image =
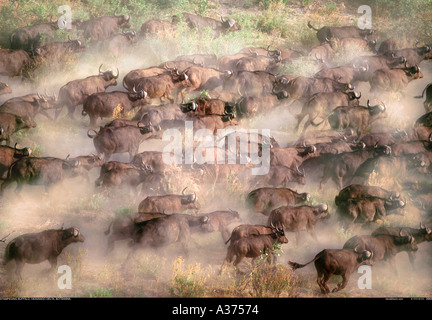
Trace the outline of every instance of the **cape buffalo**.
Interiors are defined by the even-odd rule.
[[[117,9],[114,13],[114,16],[106,16],[94,18],[83,22],[81,24],[78,28],[83,30],[83,35],[85,39],[98,40],[104,39],[116,33],[117,33],[118,29],[130,28],[129,19],[130,21],[130,16],[125,14],[123,15],[117,15]]]
[[[66,178],[71,178],[76,176],[80,173],[76,170],[80,167],[80,162],[76,160],[67,160],[50,157],[24,157],[14,162],[9,168],[7,177],[1,187],[1,193],[3,193],[7,186],[16,181],[17,185],[15,192],[20,192],[24,184],[35,185],[44,185],[46,193],[48,192],[50,187]]]
[[[342,275],[342,282],[337,285],[338,286],[331,291],[336,292],[345,288],[349,280],[351,274],[358,269],[359,266],[366,264],[371,265],[370,261],[373,256],[372,251],[366,250],[359,251],[355,248],[353,249],[326,249],[318,253],[315,258],[305,264],[301,264],[289,261],[289,265],[295,270],[304,267],[313,262],[317,271],[317,282],[322,294],[327,294],[331,292],[327,284],[328,280],[334,275]]]
[[[84,79],[78,79],[69,82],[60,88],[56,107],[57,109],[55,113],[55,119],[57,119],[61,112],[63,107],[66,105],[68,109],[68,114],[71,119],[73,119],[76,106],[83,104],[85,99],[93,93],[104,92],[107,87],[118,85],[116,80],[119,75],[118,69],[115,76],[111,70],[103,72],[101,71],[102,63],[98,69],[99,75],[90,76]]]
[[[253,212],[260,212],[267,216],[270,214],[271,210],[281,206],[292,206],[296,205],[301,204],[310,200],[310,194],[306,193],[299,193],[295,191],[288,188],[280,188],[264,187],[253,190],[247,195],[246,202],[249,208],[251,208]]]
[[[155,132],[159,130],[159,127],[155,127],[151,125],[143,126],[140,125],[136,126],[127,126],[113,127],[103,127],[101,126],[98,132],[92,129],[88,130],[87,134],[89,138],[93,139],[93,143],[98,155],[103,155],[103,159],[105,162],[109,160],[114,153],[129,153],[130,161],[137,154],[140,144],[145,140],[153,136]],[[89,134],[92,130],[95,134],[93,135]]]
[[[51,270],[55,269],[57,265],[57,258],[68,245],[78,242],[84,242],[85,238],[78,229],[72,227],[67,229],[51,230],[47,230],[37,233],[29,233],[19,236],[8,243],[5,250],[3,264],[5,266],[14,259],[16,265],[15,270],[15,274],[21,279],[22,270],[25,264],[38,264],[46,260],[48,260],[51,266]]]
[[[186,210],[191,210],[198,211],[199,207],[199,203],[197,201],[197,197],[195,192],[191,194],[184,194],[186,187],[183,190],[181,195],[172,194],[157,196],[150,196],[141,201],[138,207],[138,212],[153,212],[176,213],[180,213]]]
[[[226,258],[220,268],[220,273],[221,273],[225,264],[233,262],[234,268],[245,258],[251,258],[254,262],[259,257],[264,254],[268,255],[267,260],[270,264],[271,262],[270,257],[273,256],[273,263],[276,263],[277,257],[275,253],[275,244],[285,244],[289,242],[285,235],[283,229],[271,226],[273,232],[266,234],[253,234],[247,237],[242,237],[235,241],[232,240],[227,250]],[[239,272],[238,268],[236,272]],[[233,261],[235,256],[235,261]]]

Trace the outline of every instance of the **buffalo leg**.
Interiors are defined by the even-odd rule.
[[[348,282],[349,278],[349,276],[345,274],[343,275],[342,276],[342,280],[343,278],[342,282],[337,285],[337,287],[332,290],[332,292],[336,292],[341,290],[345,288]]]
[[[327,283],[333,274],[331,273],[326,273],[326,271],[323,275],[321,282],[321,290],[323,294],[327,294],[330,293],[330,290],[327,284]],[[324,288],[324,292],[323,290]]]
[[[68,106],[68,115],[70,119],[75,119],[74,114],[75,108],[71,106]]]

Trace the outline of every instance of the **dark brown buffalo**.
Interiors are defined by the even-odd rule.
[[[221,70],[222,71],[232,71],[235,67],[235,65],[239,58],[248,57],[255,54],[248,51],[246,52],[241,52],[234,54],[229,54],[222,56],[218,59],[217,65],[217,69]]]
[[[395,50],[392,50],[385,53],[385,56],[390,57],[404,57],[404,58],[409,65],[413,66],[418,65],[430,54],[431,50],[431,46],[428,45],[420,46],[416,43],[416,47],[414,48],[407,48]]]
[[[241,30],[241,26],[232,18],[225,19],[221,16],[220,21],[212,18],[199,16],[194,14],[184,12],[183,17],[191,29],[196,29],[200,32],[206,31],[204,29],[210,28],[214,37],[219,37],[227,32],[231,32]]]
[[[127,86],[126,82],[123,80],[123,85],[129,92],[134,90],[138,91],[143,90],[147,93],[147,97],[151,99],[160,99],[161,102],[163,102],[167,99],[172,103],[174,103],[173,92],[178,88],[185,85],[185,83],[188,83],[188,76],[183,73],[164,73],[153,76],[140,78],[134,81],[134,85],[132,88]]]
[[[0,83],[0,95],[8,94],[12,93],[12,89],[10,88],[8,84],[1,82]]]
[[[267,216],[270,214],[271,210],[281,206],[292,206],[302,204],[310,200],[310,194],[306,193],[299,193],[291,189],[287,188],[280,188],[264,187],[250,191],[247,196],[246,201],[249,208],[251,208],[253,213],[259,212]]]
[[[415,45],[415,41],[414,41],[407,39],[400,40],[398,39],[387,39],[381,42],[377,53],[378,55],[382,55],[394,50],[403,49],[408,47],[412,47]]]
[[[369,80],[371,88],[371,93],[378,92],[386,91],[391,92],[400,92],[405,93],[406,87],[412,80],[419,79],[423,78],[423,74],[418,66],[408,67],[406,62],[404,68],[381,69],[377,70],[374,74]]]
[[[164,153],[159,151],[143,151],[143,152],[136,154],[133,158],[130,163],[134,165],[138,165],[144,164],[149,166],[152,168],[153,172],[163,172],[167,167],[167,163],[166,165],[163,159],[164,159]]]
[[[114,248],[116,240],[117,241],[132,239],[134,233],[135,227],[135,223],[147,221],[156,218],[168,216],[169,215],[162,213],[152,212],[150,213],[137,213],[129,215],[120,215],[115,217],[110,223],[107,230],[103,233],[108,236],[107,243],[107,249],[106,254],[110,253]]]
[[[382,219],[389,214],[393,213],[396,214],[400,214],[398,209],[403,209],[406,205],[406,201],[399,199],[393,200],[385,198],[369,196],[369,197],[349,199],[338,206],[337,212],[345,226],[350,226],[356,223],[364,223],[375,222]]]
[[[273,93],[273,89],[276,82],[277,78],[274,74],[264,71],[240,71],[233,73],[230,77],[226,78],[223,84],[223,90],[236,94],[240,96],[248,96],[265,94],[274,93],[278,95],[279,91]]]
[[[374,230],[371,235],[373,236],[384,235],[399,236],[401,233],[405,235],[407,234],[412,235],[415,240],[416,244],[419,244],[425,241],[432,241],[432,231],[429,227],[425,227],[421,222],[419,228],[403,227],[397,228],[399,227],[380,227]],[[406,251],[408,255],[411,264],[415,269],[415,251],[408,250],[410,251]]]
[[[202,226],[208,222],[208,218],[204,216],[199,216],[184,214],[172,214],[140,222],[134,224],[134,229],[132,235],[132,250],[127,257],[123,267],[130,260],[138,248],[152,248],[157,249],[165,247],[173,243],[179,242],[182,245],[185,255],[188,256],[191,245],[194,241],[191,237],[194,228]]]
[[[7,172],[9,168],[12,164],[15,161],[24,157],[27,157],[31,155],[32,150],[28,147],[24,148],[18,148],[17,144],[16,143],[14,147],[6,146],[0,146],[0,179],[5,179],[6,177]]]
[[[133,89],[137,84],[141,78],[150,77],[162,74],[168,73],[171,72],[166,69],[167,68],[154,67],[149,67],[151,68],[139,69],[135,69],[130,71],[124,76],[123,81],[123,86],[131,89],[127,91],[133,91]]]
[[[140,32],[140,37],[147,39],[153,37],[164,38],[171,37],[175,34],[176,30],[176,23],[172,21],[163,20],[157,19],[152,19],[145,22],[141,25]]]
[[[432,133],[428,136],[427,140],[416,140],[400,141],[393,144],[391,148],[392,148],[392,154],[396,156],[408,155],[412,155],[420,153],[427,151],[430,151],[432,148]]]
[[[285,88],[288,94],[288,98],[292,100],[307,100],[313,95],[320,92],[335,92],[340,91],[342,92],[352,90],[353,88],[352,84],[346,83],[341,83],[332,79],[326,78],[309,78],[300,76],[289,81]]]
[[[192,210],[197,212],[199,208],[199,204],[197,201],[197,197],[195,192],[191,194],[185,194],[184,192],[186,188],[184,188],[181,195],[172,194],[157,196],[150,196],[141,201],[138,207],[138,210],[140,213],[145,212],[153,212],[176,213],[180,213],[186,210]]]
[[[86,48],[82,44],[80,40],[73,40],[69,39],[69,41],[63,42],[54,42],[35,48],[34,53],[36,57],[36,61],[43,59],[46,61],[57,61],[61,58],[69,55],[75,53],[83,51]]]
[[[220,273],[221,273],[225,264],[233,262],[234,268],[245,258],[250,258],[254,261],[263,254],[267,255],[268,262],[271,263],[270,257],[273,256],[273,263],[276,263],[277,257],[275,253],[275,244],[285,244],[289,242],[285,235],[283,229],[272,226],[272,232],[268,234],[259,234],[257,235],[253,234],[247,237],[242,237],[235,241],[231,241],[230,245],[228,246],[226,258],[220,268]],[[238,268],[236,272],[239,272]],[[235,256],[235,261],[233,261]]]
[[[386,131],[382,132],[373,132],[365,134],[358,140],[364,143],[366,147],[380,146],[387,145],[392,145],[399,142],[407,141],[409,138],[407,131],[395,129],[397,130],[390,132]]]
[[[117,15],[115,11],[113,16],[106,16],[94,18],[86,21],[83,21],[78,28],[83,30],[84,39],[89,39],[93,41],[107,38],[116,33],[120,29],[130,28],[129,19],[130,21],[130,15]]]
[[[185,60],[176,60],[172,61],[166,61],[159,65],[159,67],[166,69],[168,71],[174,72],[178,74],[183,72],[184,71],[188,68],[194,66],[202,66],[202,65],[191,61]]]
[[[230,126],[234,126],[238,124],[237,120],[233,113],[217,114],[208,115],[202,116],[197,115],[188,113],[187,116],[186,121],[193,121],[193,127],[195,131],[202,129],[206,129],[213,134],[216,135],[218,130],[223,129]]]
[[[152,124],[155,125],[160,125],[162,129],[171,128],[179,126],[184,128],[184,125],[188,114],[183,113],[179,105],[175,104],[166,104],[158,106],[155,107],[153,106],[146,108],[145,107],[141,109],[137,113],[132,119],[141,122],[146,125]]]
[[[57,267],[57,258],[67,246],[73,243],[86,241],[84,237],[79,230],[73,227],[67,229],[47,230],[36,233],[29,233],[21,235],[12,240],[7,244],[4,255],[3,265],[5,266],[9,263],[14,260],[16,265],[15,269],[15,273],[20,280],[22,271],[25,264],[38,264],[46,260],[50,263],[52,272]]]
[[[51,40],[55,35],[55,31],[59,29],[58,22],[54,22],[51,20],[50,22],[37,24],[19,28],[13,31],[10,36],[11,49],[18,50],[24,50],[28,52],[33,52],[33,50],[42,45],[47,41]]]
[[[357,169],[364,161],[377,155],[387,155],[391,154],[391,149],[388,145],[380,147],[371,147],[365,148],[351,152],[332,155],[330,159],[326,163],[320,183],[320,189],[322,189],[323,185],[331,178],[337,186],[339,190],[348,185]]]
[[[186,101],[186,95],[192,91],[213,90],[218,87],[222,86],[227,77],[231,77],[232,73],[231,71],[220,71],[216,69],[207,67],[196,66],[192,66],[183,71],[183,73],[187,78],[188,82],[184,84],[182,88],[179,93],[181,96],[181,101],[184,102]]]
[[[0,49],[0,75],[3,75],[11,77],[15,76],[22,75],[23,69],[30,65],[32,61],[28,53],[23,50]]]
[[[218,114],[222,114],[226,113],[226,103],[219,99],[212,99],[203,97],[199,97],[189,101],[180,105],[181,110],[185,113],[189,112],[193,112],[201,116],[207,115]]]
[[[360,199],[372,197],[386,198],[387,199],[394,200],[399,199],[400,196],[397,192],[389,191],[383,188],[375,186],[364,185],[358,184],[352,184],[339,191],[338,195],[335,196],[335,202],[336,206],[339,206],[350,199]]]
[[[283,206],[272,210],[268,218],[267,225],[269,226],[273,225],[280,228],[283,228],[285,232],[295,232],[296,236],[296,242],[298,245],[299,235],[299,231],[306,231],[317,241],[314,229],[318,220],[327,218],[329,215],[327,204],[320,204],[322,205],[311,206],[307,205],[295,206]]]
[[[208,213],[201,213],[200,216],[208,217],[208,221],[207,224],[201,227],[204,231],[209,232],[217,231],[220,232],[223,240],[225,242],[229,241],[229,238],[231,233],[228,227],[233,223],[239,222],[241,221],[239,213],[236,211],[228,210],[230,211],[217,210],[219,211],[215,211]]]
[[[108,188],[129,187],[135,190],[139,185],[145,181],[148,176],[152,173],[152,168],[148,165],[143,164],[139,165],[130,164],[118,162],[108,162],[101,166],[100,176],[95,182],[95,186],[99,187]]]
[[[54,108],[56,103],[56,96],[51,96],[35,94],[29,94],[24,96],[11,98],[4,102],[0,107],[0,113],[8,113],[16,115],[24,119],[34,119],[37,114],[41,114],[45,116],[50,119],[52,118],[47,111]]]
[[[362,74],[367,71],[365,66],[360,67],[353,65],[345,65],[336,67],[328,68],[324,68],[317,72],[314,76],[316,78],[329,78],[342,83],[351,83],[355,84],[358,78],[361,78]]]
[[[420,96],[415,96],[415,98],[423,98],[425,95],[424,107],[426,112],[431,112],[432,110],[432,83],[431,83],[427,85]]]
[[[356,81],[361,82],[368,82],[371,77],[373,76],[374,72],[380,69],[393,68],[402,68],[407,60],[403,57],[389,56],[367,55],[369,56],[361,56],[353,59],[349,64],[360,68],[364,68],[361,73],[357,74]]]
[[[325,249],[317,254],[314,259],[305,264],[301,264],[289,261],[288,264],[295,270],[304,267],[313,262],[317,271],[317,282],[322,294],[327,294],[331,292],[327,284],[328,280],[334,275],[338,275],[342,276],[342,282],[337,285],[338,286],[331,291],[336,292],[345,288],[349,280],[351,274],[357,270],[362,265],[371,265],[370,261],[373,256],[372,251],[366,250],[358,251],[357,248],[352,249]]]
[[[67,178],[72,178],[79,175],[80,162],[76,160],[67,160],[51,157],[24,157],[14,162],[9,168],[7,177],[1,187],[2,194],[4,191],[11,183],[16,182],[17,186],[15,192],[18,193],[22,190],[24,184],[35,185],[42,185],[45,187],[45,191],[48,192],[50,187],[62,181]]]
[[[270,148],[270,164],[273,166],[280,165],[285,166],[291,168],[299,168],[304,161],[309,158],[316,156],[316,146],[297,146],[293,147],[288,147],[284,148],[280,147],[276,148]]]
[[[138,152],[139,146],[143,141],[152,137],[159,128],[151,125],[145,126],[131,126],[109,127],[103,127],[101,126],[98,132],[92,129],[87,132],[88,137],[93,139],[93,143],[99,156],[103,155],[103,159],[105,162],[109,160],[114,153],[129,153],[130,161]],[[96,135],[89,135],[92,130]]]
[[[69,117],[73,120],[75,110],[77,106],[83,104],[87,97],[94,93],[105,92],[106,88],[117,85],[117,80],[119,73],[117,69],[117,76],[110,70],[103,72],[101,71],[102,63],[98,69],[99,74],[82,79],[73,80],[64,85],[60,88],[56,108],[55,119],[57,119],[61,112],[63,107],[66,105]]]
[[[337,51],[332,47],[330,43],[326,42],[325,43],[321,43],[321,44],[312,48],[311,49],[308,54],[309,57],[323,63],[328,63],[332,61],[335,57],[337,53]]]
[[[78,169],[79,173],[79,175],[85,177],[90,182],[89,171],[95,168],[101,167],[103,165],[103,161],[102,160],[99,156],[95,155],[88,155],[86,156],[78,156],[70,158],[69,155],[66,159],[74,161],[79,161],[80,165]]]
[[[272,93],[263,93],[263,94],[244,96],[239,99],[235,104],[236,115],[237,114],[239,118],[252,118],[257,115],[265,113],[275,109],[287,96],[282,95],[276,95]]]
[[[301,112],[296,117],[298,121],[296,126],[296,130],[298,130],[300,124],[307,115],[308,117],[305,123],[301,134],[303,135],[305,131],[314,120],[319,117],[329,112],[335,108],[339,106],[355,106],[359,105],[359,100],[361,97],[361,93],[353,92],[323,92],[317,93],[311,96],[303,106]]]
[[[280,65],[281,59],[280,57],[273,58],[273,57],[264,56],[260,55],[250,56],[240,58],[235,62],[233,71],[264,71],[272,73],[278,73]]]
[[[309,21],[308,23],[308,27],[316,31],[317,31],[317,37],[321,44],[332,38],[342,39],[345,38],[358,38],[367,39],[371,37],[374,33],[374,31],[370,29],[361,29],[353,26],[331,27],[325,26],[319,29],[314,28]]]
[[[36,127],[36,123],[32,119],[28,117],[23,118],[14,114],[4,112],[0,112],[0,141],[6,141],[9,145],[11,136],[16,132],[23,129],[28,129]]]
[[[115,117],[124,117],[135,108],[143,106],[148,102],[146,92],[142,90],[138,92],[125,92],[121,91],[103,92],[93,93],[84,100],[82,114],[84,116],[88,115],[90,119],[90,126],[95,126],[98,118],[102,119],[106,117],[110,118]]]
[[[226,244],[231,241],[231,243],[233,243],[241,238],[245,238],[253,236],[257,236],[263,234],[272,234],[274,230],[274,228],[264,225],[255,225],[243,224],[234,228],[231,233],[231,235],[228,240],[227,238]]]
[[[367,102],[367,106],[341,106],[336,108],[321,121],[322,122],[317,123],[311,122],[312,126],[318,126],[326,121],[327,121],[332,129],[337,130],[344,130],[350,128],[357,131],[357,134],[363,134],[367,128],[377,120],[386,116],[386,107],[382,102],[377,105],[371,106],[369,100]]]
[[[415,237],[408,232],[403,232],[404,230],[400,229],[397,235],[389,234],[363,235],[355,236],[346,241],[343,247],[345,249],[357,248],[360,250],[368,250],[372,252],[371,262],[374,263],[381,261],[388,261],[393,267],[397,275],[397,271],[394,258],[398,253],[403,251],[410,252],[416,252],[418,249],[417,243]]]

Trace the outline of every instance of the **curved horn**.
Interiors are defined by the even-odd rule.
[[[370,108],[371,106],[370,107],[370,102],[368,98],[367,103],[367,107]]]
[[[115,77],[113,74],[114,79],[117,79],[119,76],[119,70],[116,66],[117,71],[117,75]]]
[[[118,8],[116,8],[114,12],[114,16],[117,17],[118,17],[122,15],[118,15],[117,12]]]
[[[186,186],[182,191],[182,195],[185,195],[185,193],[184,193],[187,188]]]
[[[100,65],[98,70],[99,74],[103,73],[101,70],[101,68],[103,64]]]
[[[94,137],[98,135],[98,134],[94,129],[90,129],[87,131],[87,135],[88,137],[93,139]],[[91,134],[90,136],[90,132],[92,131],[96,134],[92,136]]]
[[[361,92],[358,92],[358,94],[355,90],[354,92],[354,96],[357,100],[361,98]]]

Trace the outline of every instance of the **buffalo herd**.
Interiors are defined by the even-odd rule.
[[[57,93],[37,92],[21,96],[17,87],[0,82],[0,96],[7,97],[0,106],[0,140],[7,143],[0,148],[1,188],[0,198],[15,197],[8,187],[15,184],[18,198],[23,188],[38,184],[48,193],[55,184],[80,176],[93,185],[96,192],[128,189],[140,200],[134,214],[114,218],[105,227],[106,254],[113,252],[115,242],[128,240],[130,244],[123,267],[128,264],[139,248],[163,248],[175,242],[181,243],[182,253],[187,257],[196,244],[194,239],[205,233],[220,231],[227,258],[220,257],[220,275],[228,263],[237,267],[244,258],[257,259],[265,252],[276,262],[278,244],[291,247],[287,235],[295,233],[294,250],[300,251],[306,241],[300,240],[299,232],[308,231],[313,248],[323,246],[329,228],[337,226],[353,236],[342,245],[336,243],[330,248],[325,247],[305,264],[289,261],[288,265],[294,270],[315,262],[319,290],[325,295],[331,291],[327,284],[332,275],[342,275],[342,281],[332,292],[344,289],[351,275],[362,265],[372,265],[388,260],[396,270],[394,258],[401,251],[407,252],[411,263],[415,265],[415,252],[423,249],[419,244],[432,240],[432,232],[428,225],[432,200],[432,184],[428,183],[432,170],[432,85],[422,86],[415,97],[409,96],[411,85],[430,75],[431,45],[415,41],[408,47],[394,39],[379,39],[377,30],[345,26],[319,26],[309,21],[307,31],[316,33],[318,44],[306,51],[277,48],[248,46],[237,52],[219,56],[211,52],[175,56],[170,60],[129,70],[112,70],[101,63],[89,75],[60,84]],[[72,28],[83,38],[54,43],[53,38],[60,25],[53,21],[16,29],[10,36],[10,49],[0,49],[0,74],[5,80],[25,77],[25,72],[38,58],[55,59],[69,52],[79,54],[93,48],[101,48],[120,58],[135,44],[171,36],[189,30],[204,32],[214,39],[246,31],[234,18],[221,16],[205,17],[186,12],[169,20],[147,20],[138,31],[129,30],[134,17],[117,11],[111,16],[72,20]],[[14,260],[16,275],[20,280],[24,264],[37,264],[46,260],[55,268],[58,257],[68,245],[86,241],[76,226],[19,235],[8,242],[4,254],[3,266]],[[95,154],[61,158],[46,155],[36,157],[31,149],[14,144],[18,132],[31,132],[41,114],[54,124],[62,120],[86,134]],[[217,144],[206,145],[203,140],[191,142],[194,153],[208,159],[232,157],[236,163],[199,161],[172,163],[167,152],[144,148],[146,141],[163,141],[166,133],[173,129],[185,134],[180,146],[186,145],[186,124],[196,132],[208,132],[219,139]],[[253,126],[275,112],[281,117],[289,117],[289,123],[267,134],[253,135]],[[395,113],[393,101],[413,98],[406,107],[414,114],[425,113],[414,123],[389,121]],[[221,192],[236,181],[245,189],[235,210],[227,209]],[[282,66],[300,60],[317,68],[315,75],[293,74]],[[257,158],[263,161],[267,154],[269,169],[262,175],[252,174]],[[247,142],[247,155],[219,143],[231,141]],[[401,216],[414,209],[420,212],[418,220],[387,220],[391,217]],[[212,198],[220,207],[215,210],[205,207],[202,195]],[[344,52],[357,52],[355,57],[341,63]],[[77,113],[87,120],[85,124],[76,125]],[[91,170],[99,170],[99,177],[93,182]],[[122,161],[115,157],[126,153],[129,159]],[[60,116],[66,106],[67,115]]]

